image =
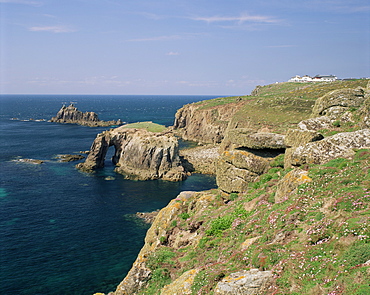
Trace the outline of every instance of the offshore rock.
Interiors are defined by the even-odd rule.
[[[125,125],[99,134],[98,134],[92,145],[88,156],[85,162],[77,165],[77,168],[87,172],[100,168],[104,166],[105,157],[109,147],[114,146],[115,152],[112,161],[118,167],[114,170],[118,173],[124,174],[127,178],[135,180],[141,180],[162,179],[172,181],[180,181],[186,179],[187,175],[185,170],[181,164],[179,156],[178,141],[176,137],[169,132],[155,133],[142,129],[125,128]]]
[[[80,125],[92,127],[102,127],[114,125],[120,125],[122,124],[121,120],[105,121],[99,120],[98,115],[94,112],[86,112],[84,113],[80,111],[72,104],[67,107],[63,105],[54,118],[53,116],[50,121],[52,122],[61,123],[79,124]]]
[[[295,166],[300,166],[306,164],[323,164],[333,159],[340,157],[350,157],[354,155],[353,149],[367,148],[370,147],[370,129],[362,129],[362,130],[351,132],[345,132],[336,134],[330,137],[328,137],[320,141],[308,143],[297,148],[291,155],[291,164]]]
[[[217,285],[214,294],[223,295],[237,295],[260,294],[265,294],[268,286],[273,276],[272,271],[260,271],[257,269],[252,269],[249,271],[242,271],[234,273],[226,277],[221,281]]]

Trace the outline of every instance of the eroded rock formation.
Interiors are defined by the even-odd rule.
[[[118,167],[114,170],[118,173],[124,174],[127,178],[139,180],[161,179],[173,181],[180,181],[185,179],[187,175],[180,161],[179,155],[177,138],[168,132],[156,133],[150,132],[143,129],[137,129],[125,128],[125,125],[117,128],[98,134],[92,145],[88,156],[85,162],[77,165],[78,168],[84,171],[91,171],[100,168],[104,166],[105,157],[109,147],[114,146],[115,152],[112,161]]]
[[[54,118],[53,116],[50,121],[58,123],[65,123],[76,124],[93,127],[103,126],[120,125],[122,124],[121,120],[106,121],[100,120],[95,112],[86,112],[84,113],[80,111],[72,104],[67,107],[63,105]]]

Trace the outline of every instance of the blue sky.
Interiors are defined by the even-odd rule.
[[[340,78],[370,76],[370,4],[368,0],[198,0],[0,0],[1,50],[0,83],[1,93],[28,94],[131,94],[248,95],[255,86],[284,81],[295,75],[335,74]]]

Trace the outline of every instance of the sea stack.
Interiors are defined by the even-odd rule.
[[[114,125],[121,125],[122,123],[120,119],[117,120],[107,121],[100,120],[95,112],[86,112],[84,113],[80,111],[71,103],[67,108],[64,104],[58,112],[55,117],[52,117],[50,121],[52,122],[61,123],[77,124],[85,126],[96,127],[102,127]]]
[[[98,134],[92,145],[88,156],[85,162],[77,165],[78,169],[89,172],[104,166],[105,157],[109,147],[114,146],[115,152],[112,161],[116,166],[115,172],[125,175],[128,179],[139,180],[145,180],[160,179],[172,181],[180,181],[186,179],[187,174],[181,163],[179,155],[178,140],[172,133],[167,131],[161,132],[151,132],[144,129],[128,128],[121,126]]]

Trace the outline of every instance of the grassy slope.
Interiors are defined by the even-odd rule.
[[[186,210],[178,216],[171,226],[186,230],[192,224],[202,221],[202,225],[198,232],[202,237],[198,245],[175,249],[163,246],[149,258],[149,265],[154,272],[148,288],[141,294],[158,294],[161,287],[188,270],[196,268],[201,269],[195,280],[192,294],[211,294],[218,280],[236,271],[253,268],[273,270],[275,279],[270,294],[370,294],[369,280],[370,267],[362,265],[370,259],[369,205],[370,197],[370,150],[359,150],[353,160],[337,159],[322,166],[313,166],[307,167],[312,182],[302,185],[286,201],[279,203],[274,203],[274,194],[276,190],[276,183],[288,172],[279,166],[273,168],[256,182],[251,184],[247,194],[238,196],[234,193],[229,196],[230,202],[220,206],[221,196],[217,190],[208,193],[218,195],[214,203],[201,216],[190,210]],[[256,241],[247,249],[243,251],[240,244],[256,236]],[[260,198],[254,207],[248,206],[255,198]],[[263,252],[267,258],[263,261],[257,257]],[[183,204],[186,209],[188,204]]]
[[[274,198],[277,183],[289,172],[282,168],[283,157],[278,158],[273,168],[250,185],[248,192],[243,195],[232,194],[228,196],[222,195],[217,189],[206,193],[215,196],[215,201],[201,215],[189,209],[183,211],[172,223],[168,232],[175,228],[186,230],[198,222],[203,222],[198,232],[202,237],[197,245],[174,249],[164,245],[149,257],[148,264],[154,273],[147,287],[141,294],[159,294],[162,287],[178,277],[187,270],[196,268],[201,270],[198,274],[193,285],[193,294],[210,294],[219,280],[233,272],[256,267],[262,269],[274,270],[274,281],[270,294],[370,294],[369,280],[370,267],[362,264],[370,259],[369,203],[370,199],[370,150],[359,150],[353,160],[337,159],[321,166],[315,165],[306,167],[312,182],[302,185],[285,202],[275,203]],[[301,120],[307,118],[316,99],[332,90],[345,87],[354,88],[358,86],[366,87],[368,79],[342,82],[309,84],[301,83],[285,83],[269,85],[260,88],[258,95],[252,96],[222,98],[196,103],[201,109],[218,107],[218,105],[243,100],[245,104],[233,118],[241,122],[252,119],[256,127],[260,126],[269,127],[272,131],[283,132]],[[351,126],[333,127],[332,131],[327,129],[328,134],[348,130]],[[257,238],[246,250],[242,250],[242,242]],[[225,205],[220,205],[225,198],[231,200]],[[261,253],[266,254],[266,259],[258,259]],[[188,204],[183,204],[183,208],[188,208]]]
[[[329,83],[285,83],[273,84],[261,87],[256,95],[220,98],[198,102],[194,105],[199,105],[199,110],[210,108],[215,108],[220,105],[242,101],[243,105],[235,115],[233,120],[238,122],[238,126],[245,126],[257,130],[263,128],[268,128],[271,132],[285,133],[288,128],[294,128],[298,122],[308,117],[311,112],[316,99],[333,90],[343,88],[355,88],[359,86],[366,87],[369,80],[365,80],[344,81],[340,81]]]
[[[167,129],[168,128],[163,125],[157,124],[158,123],[148,122],[136,122],[138,123],[133,123],[124,125],[123,128],[132,128],[141,129],[145,129],[150,132],[161,132]]]

